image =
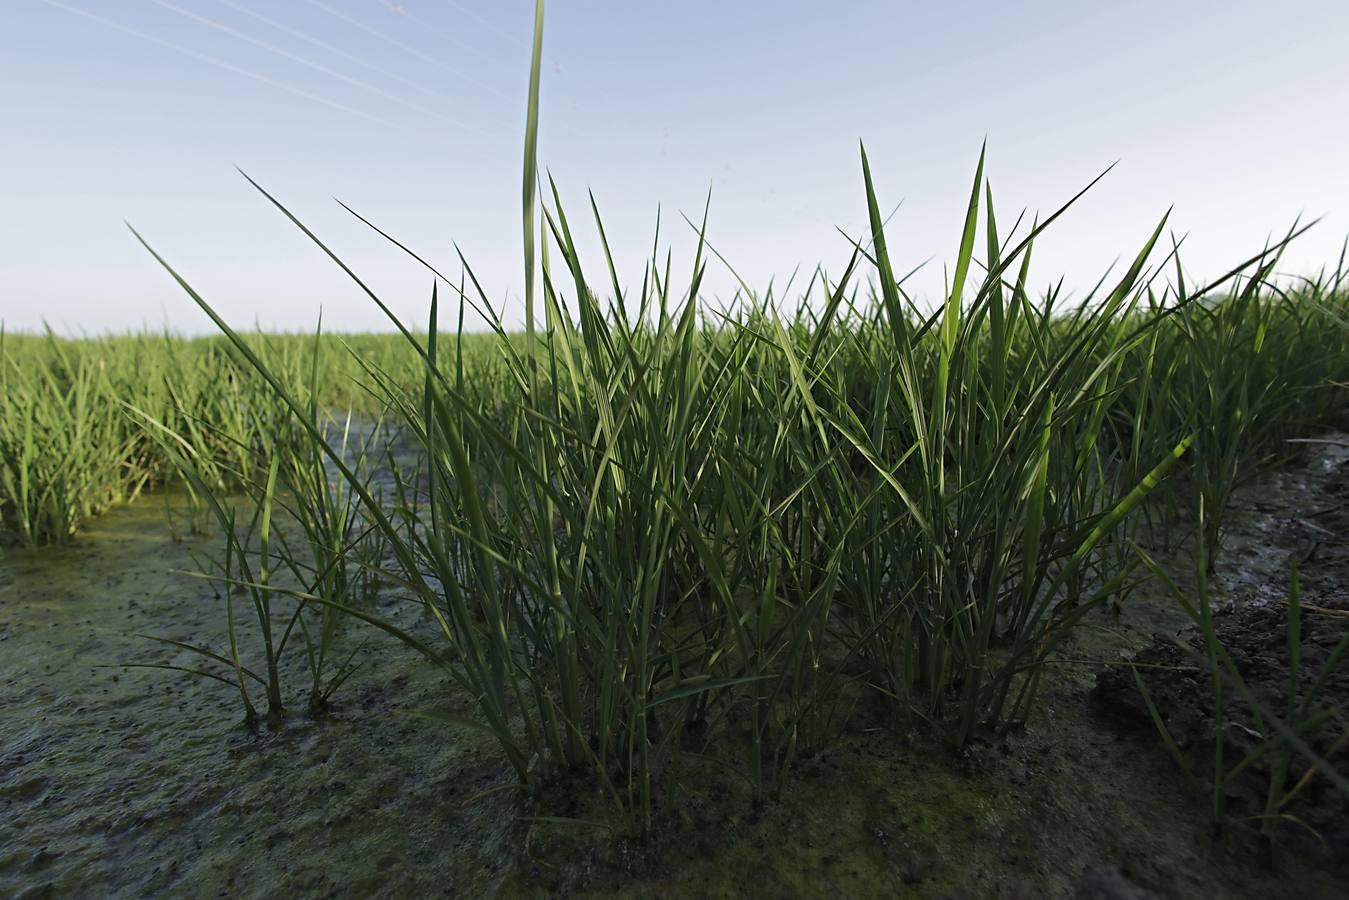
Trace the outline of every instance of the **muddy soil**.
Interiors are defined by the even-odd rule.
[[[1102,707],[1118,716],[1117,726],[1156,739],[1158,732],[1133,674],[1136,670],[1185,763],[1205,787],[1212,785],[1217,765],[1215,754],[1221,732],[1226,771],[1277,734],[1261,713],[1262,708],[1290,725],[1318,718],[1322,721],[1302,735],[1311,750],[1341,773],[1349,773],[1349,665],[1342,660],[1349,619],[1349,448],[1336,442],[1320,445],[1311,465],[1300,471],[1282,473],[1283,490],[1249,499],[1247,512],[1231,541],[1239,562],[1222,565],[1214,630],[1257,702],[1251,702],[1228,683],[1219,727],[1212,677],[1203,664],[1208,645],[1196,628],[1159,633],[1132,658],[1132,666],[1112,666],[1098,675],[1097,697]],[[1220,799],[1235,825],[1272,831],[1277,840],[1349,880],[1349,799],[1300,756],[1284,764],[1276,755],[1258,760],[1226,783]],[[1300,663],[1296,683],[1290,678],[1289,592],[1292,569],[1297,568],[1301,609],[1296,635]],[[1271,777],[1277,766],[1288,766],[1281,790],[1291,791],[1305,775],[1309,779],[1288,802],[1277,804],[1278,819],[1266,819]],[[1252,532],[1264,538],[1258,548],[1250,542]]]
[[[511,818],[509,796],[500,792],[474,799],[508,779],[492,744],[471,733],[454,733],[407,713],[459,699],[438,671],[410,658],[399,643],[370,628],[349,635],[362,667],[336,696],[336,705],[319,721],[293,712],[279,730],[245,730],[239,694],[226,685],[173,672],[101,667],[133,660],[200,667],[201,660],[137,636],[149,634],[223,647],[223,605],[211,584],[172,571],[198,569],[195,556],[214,546],[213,538],[178,539],[187,513],[179,497],[160,495],[108,512],[71,547],[7,552],[0,564],[0,841],[0,897],[292,896],[471,896],[490,893],[505,875]],[[283,674],[290,702],[303,711],[304,671],[296,664]],[[399,615],[393,601],[381,612]],[[166,501],[177,525],[166,520]]]
[[[1154,632],[1179,630],[1184,618],[1160,595],[1140,589],[1118,614],[1103,610],[1083,625],[1042,694],[1042,706],[1024,732],[953,755],[922,734],[898,732],[882,708],[862,706],[830,750],[799,761],[779,800],[754,814],[745,785],[724,766],[692,760],[661,805],[654,839],[642,844],[616,830],[593,794],[522,799],[490,739],[408,714],[428,707],[472,708],[441,673],[380,632],[354,624],[344,636],[363,665],[322,719],[293,712],[278,730],[244,730],[238,694],[226,685],[166,671],[114,667],[129,660],[191,665],[197,660],[136,636],[145,633],[222,645],[222,605],[211,584],[177,574],[213,545],[210,539],[186,538],[164,518],[180,501],[162,494],[110,512],[69,549],[5,552],[0,565],[0,896],[444,896],[1296,898],[1349,897],[1344,880],[1299,853],[1277,852],[1267,859],[1214,832],[1204,806],[1157,741],[1099,714],[1095,659],[1117,660],[1147,645]],[[1243,507],[1233,525],[1242,576],[1222,589],[1258,591],[1279,567],[1260,547],[1267,513]],[[409,628],[431,633],[417,609],[390,595],[379,610]],[[298,710],[303,673],[298,663],[284,675]],[[539,815],[599,819],[599,826],[538,821]],[[1269,481],[1254,496],[1287,487]]]

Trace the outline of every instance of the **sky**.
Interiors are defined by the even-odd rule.
[[[1342,60],[1349,22],[1345,0],[1133,2],[987,2],[554,0],[546,9],[539,162],[554,179],[594,283],[608,285],[586,191],[596,198],[624,289],[636,295],[652,246],[658,211],[677,274],[692,266],[693,229],[710,194],[709,241],[756,291],[820,265],[838,274],[867,221],[858,145],[864,141],[883,208],[897,208],[886,232],[897,272],[931,260],[908,284],[918,298],[938,297],[955,252],[982,143],[1000,224],[1054,209],[1108,167],[1118,165],[1036,243],[1031,283],[1081,297],[1113,263],[1130,260],[1166,211],[1192,275],[1216,277],[1303,218],[1322,221],[1287,250],[1281,268],[1291,277],[1335,266],[1349,228],[1349,69]],[[521,169],[533,2],[504,0],[0,0],[0,318],[6,329],[88,334],[157,328],[200,334],[212,325],[125,229],[129,221],[234,325],[307,331],[322,312],[325,329],[388,329],[376,306],[235,170],[244,169],[328,243],[400,316],[421,322],[430,296],[431,276],[336,204],[341,200],[456,277],[460,250],[509,325],[522,321]],[[706,281],[706,302],[729,301],[736,279],[718,265]]]

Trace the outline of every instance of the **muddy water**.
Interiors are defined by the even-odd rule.
[[[606,831],[541,823],[515,801],[502,759],[488,740],[405,713],[435,705],[470,706],[436,671],[379,632],[354,625],[343,640],[364,645],[361,671],[340,691],[332,714],[317,722],[295,713],[279,731],[252,735],[242,728],[238,695],[227,685],[157,670],[98,667],[132,660],[194,665],[196,659],[136,636],[140,632],[220,645],[222,605],[211,584],[176,574],[212,545],[206,538],[177,539],[164,514],[182,504],[164,495],[109,512],[68,549],[7,553],[0,561],[0,891],[3,896],[598,896],[1231,897],[1345,897],[1344,885],[1287,857],[1268,861],[1216,838],[1202,807],[1158,746],[1121,735],[1092,710],[1094,667],[1073,658],[1115,658],[1183,620],[1154,596],[1140,591],[1118,616],[1103,611],[1085,625],[1046,689],[1041,710],[1023,734],[977,745],[959,759],[920,735],[896,733],[882,710],[861,710],[831,749],[799,763],[779,802],[754,817],[743,786],[722,767],[692,765],[679,798],[668,800],[654,840],[644,845]],[[1260,562],[1260,510],[1243,507],[1233,527],[1238,556]],[[414,630],[426,624],[392,598],[380,609]],[[304,679],[297,668],[284,674],[297,710]],[[1265,579],[1253,565],[1240,570],[1251,585]]]

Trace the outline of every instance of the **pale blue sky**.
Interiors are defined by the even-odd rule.
[[[547,13],[540,158],[559,181],[573,224],[589,223],[585,189],[596,192],[625,283],[639,285],[658,203],[679,262],[689,264],[689,234],[677,213],[698,214],[712,185],[711,239],[756,286],[817,262],[841,269],[849,248],[834,226],[857,233],[866,221],[856,141],[864,139],[885,205],[906,201],[890,225],[897,268],[936,258],[914,283],[920,295],[941,291],[941,262],[953,256],[980,142],[989,138],[989,170],[1002,220],[1056,206],[1113,161],[1121,164],[1037,249],[1034,282],[1087,287],[1117,257],[1131,255],[1169,204],[1196,274],[1215,274],[1303,214],[1326,219],[1288,253],[1285,270],[1303,273],[1335,261],[1349,227],[1347,1],[1059,2],[596,2],[554,0]],[[307,329],[322,306],[329,327],[382,328],[378,311],[232,170],[236,163],[285,200],[405,315],[421,318],[430,280],[331,202],[336,195],[451,269],[457,241],[491,293],[518,317],[520,274],[519,179],[532,2],[514,0],[186,0],[0,0],[0,316],[8,327],[97,332],[163,325],[200,332],[210,325],[122,228],[129,219],[233,322]],[[731,281],[718,275],[710,288],[725,295]],[[591,240],[582,246],[601,277]]]

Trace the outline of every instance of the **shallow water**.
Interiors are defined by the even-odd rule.
[[[1269,868],[1245,849],[1217,841],[1197,799],[1154,743],[1123,737],[1091,711],[1092,666],[1069,662],[1054,668],[1040,711],[1023,734],[979,744],[958,759],[921,734],[897,734],[883,711],[860,711],[830,750],[799,761],[781,799],[756,818],[736,777],[719,766],[693,767],[647,845],[596,829],[534,822],[516,801],[510,774],[493,744],[480,735],[405,714],[434,705],[471,706],[437,670],[379,631],[353,624],[344,639],[365,642],[360,672],[338,693],[332,714],[317,722],[297,713],[277,732],[244,730],[238,694],[226,685],[160,670],[97,667],[135,660],[195,664],[191,656],[135,636],[139,632],[220,645],[223,610],[212,584],[177,573],[213,545],[210,539],[177,540],[165,510],[183,512],[181,499],[167,493],[107,513],[68,548],[8,552],[0,561],[0,836],[0,896],[482,896],[486,895],[767,896],[1059,897],[1113,877],[1173,897],[1328,897],[1344,895],[1343,886],[1284,857]],[[1184,620],[1154,595],[1140,590],[1117,616],[1103,611],[1086,622],[1065,655],[1113,659]],[[1244,497],[1233,527],[1234,557],[1259,544],[1259,512]],[[413,629],[426,627],[418,611],[391,599],[380,610]],[[300,709],[303,671],[287,670],[288,698]],[[1242,564],[1230,578],[1255,584],[1270,576]]]

